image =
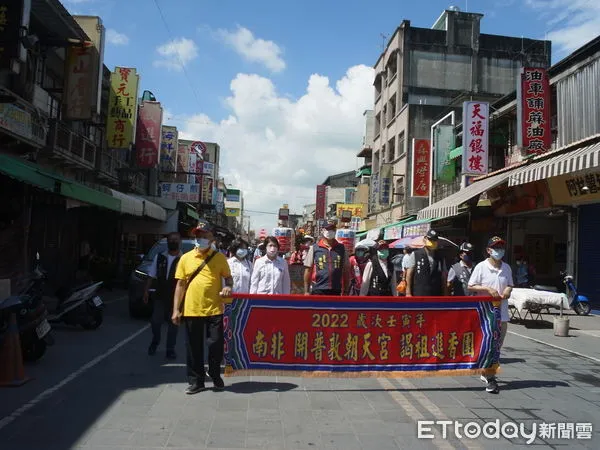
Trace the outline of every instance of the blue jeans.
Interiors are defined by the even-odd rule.
[[[179,327],[173,324],[171,318],[172,312],[172,305],[168,304],[168,303],[157,298],[154,303],[153,312],[151,319],[151,327],[153,336],[152,340],[152,344],[157,346],[160,344],[161,336],[161,330],[163,323],[167,322],[167,340],[166,347],[167,351],[171,351],[175,349],[177,336]]]

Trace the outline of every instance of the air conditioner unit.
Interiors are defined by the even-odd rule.
[[[50,114],[49,101],[49,94],[43,89],[39,86],[33,83],[32,88],[32,102],[34,106],[43,112],[48,115]]]

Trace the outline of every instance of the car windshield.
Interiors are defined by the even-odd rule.
[[[151,249],[144,257],[144,261],[153,261],[157,254],[167,251],[167,243],[163,241],[164,242],[159,242],[154,245]],[[182,249],[183,253],[186,253],[194,248],[194,242],[190,240],[182,240]]]

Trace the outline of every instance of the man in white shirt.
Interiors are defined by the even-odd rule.
[[[145,288],[143,300],[147,304],[149,300],[149,291],[154,279],[156,282],[156,289],[154,298],[153,311],[151,320],[152,336],[152,340],[148,350],[148,355],[154,355],[161,340],[161,330],[163,323],[167,322],[167,332],[166,355],[167,359],[176,359],[175,349],[178,327],[171,322],[174,292],[177,282],[175,278],[177,264],[181,256],[181,238],[179,233],[173,232],[168,235],[167,240],[167,251],[157,255],[149,269],[148,278]]]
[[[487,250],[489,257],[478,264],[474,269],[469,281],[468,286],[469,290],[484,296],[491,296],[496,299],[501,299],[501,324],[499,350],[502,347],[507,330],[509,318],[508,298],[510,297],[514,284],[511,267],[502,261],[505,253],[506,242],[498,236],[494,236],[488,241]],[[495,376],[486,377],[482,375],[481,378],[486,384],[486,391],[492,393],[497,394],[499,391],[497,380]]]

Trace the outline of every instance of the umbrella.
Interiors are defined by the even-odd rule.
[[[412,237],[407,237],[396,240],[389,245],[389,248],[394,249],[401,249],[406,248],[406,247],[411,245],[411,242],[415,239]]]
[[[423,248],[424,246],[424,236],[417,236],[419,237],[411,238],[413,240],[407,245],[413,248]],[[441,247],[449,246],[453,246],[457,248],[459,248],[459,246],[450,240],[446,238],[442,237],[439,237],[439,244],[437,244]]]
[[[374,240],[368,239],[364,239],[360,241],[355,245],[355,248],[361,247],[366,248],[368,248],[376,246],[377,244]]]

